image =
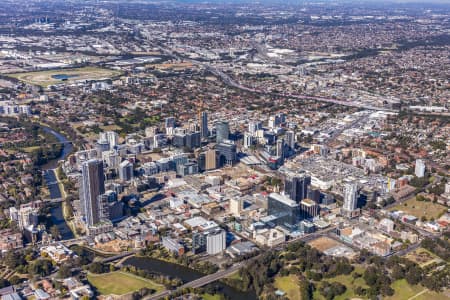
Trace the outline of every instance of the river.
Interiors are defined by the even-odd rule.
[[[202,273],[183,266],[167,262],[151,258],[131,257],[124,262],[124,265],[130,265],[163,275],[169,276],[173,278],[179,278],[184,282],[188,282],[205,276]],[[42,126],[43,130],[55,136],[59,142],[64,144],[63,151],[59,157],[49,162],[42,167],[49,190],[51,199],[58,199],[62,197],[62,194],[56,180],[55,169],[59,161],[64,159],[73,151],[73,146],[69,140],[60,133],[48,127]],[[70,239],[74,237],[70,229],[64,219],[62,211],[62,204],[59,202],[57,206],[51,210],[53,224],[57,225],[63,239]],[[222,293],[231,299],[235,299],[256,300],[257,298],[254,292],[241,292],[221,282],[215,282],[214,284],[220,287]]]
[[[44,131],[53,135],[57,138],[58,142],[65,144],[60,155],[60,156],[50,161],[46,164],[42,166],[43,174],[45,181],[47,184],[50,194],[50,199],[59,199],[63,196],[59,186],[57,182],[56,176],[54,168],[56,168],[59,161],[64,159],[73,151],[73,146],[69,140],[64,136],[58,132],[50,128],[45,126],[41,126]],[[63,215],[62,207],[62,203],[58,202],[51,210],[51,216],[53,224],[57,226],[63,240],[75,238],[73,234],[66,222]]]
[[[58,164],[58,161],[66,159],[67,156],[71,153],[73,149],[73,145],[72,144],[65,136],[49,127],[40,125],[42,126],[40,127],[46,132],[51,134],[56,137],[56,138],[60,144],[61,142],[64,146],[60,155],[60,156],[48,162],[44,165],[42,167],[43,170],[47,170],[56,168]]]
[[[141,269],[151,272],[160,274],[174,278],[180,278],[184,283],[189,282],[202,277],[206,275],[199,272],[184,266],[148,257],[132,257],[127,259],[123,263],[123,265],[127,265],[134,266]],[[221,282],[216,282],[211,283],[220,287],[222,293],[230,299],[235,299],[256,300],[257,298],[253,291],[247,292],[242,292],[227,285]]]

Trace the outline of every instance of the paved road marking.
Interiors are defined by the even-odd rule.
[[[411,300],[429,291],[428,289],[424,289],[424,290],[420,292],[414,296],[409,298],[408,300]]]

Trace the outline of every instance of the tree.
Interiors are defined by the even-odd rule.
[[[108,266],[102,263],[98,262],[93,262],[88,268],[90,272],[97,274],[104,273],[108,272],[109,269]]]
[[[18,267],[18,266],[25,265],[26,263],[24,255],[21,252],[9,251],[6,255],[4,259],[4,264],[11,269],[14,269]]]
[[[376,284],[378,277],[376,268],[372,267],[374,266],[369,266],[365,271],[363,275],[363,277],[367,285],[372,286],[373,286]]]
[[[62,265],[61,265],[58,271],[58,277],[61,278],[66,278],[71,276],[72,274],[70,266],[64,264]]]
[[[116,271],[116,268],[114,264],[110,264],[109,267],[110,272],[112,272]]]
[[[393,296],[395,291],[391,288],[389,284],[383,284],[380,288],[380,293],[384,296]]]
[[[299,282],[299,286],[301,297],[302,300],[312,300],[313,298],[313,286],[306,278],[302,278]]]
[[[319,290],[322,296],[324,296],[327,300],[331,300],[338,296],[346,292],[346,286],[338,282],[334,282],[330,283],[326,281],[323,281]]]
[[[420,267],[415,266],[411,266],[407,271],[405,275],[405,278],[406,280],[409,284],[414,285],[418,284],[422,279],[422,271],[420,268]]]
[[[16,275],[13,275],[13,276],[9,278],[9,282],[13,285],[16,285],[23,281],[23,279]]]
[[[59,240],[61,236],[60,233],[59,228],[55,225],[54,225],[50,228],[50,232],[52,236],[55,240]]]
[[[362,296],[366,294],[366,290],[360,286],[357,286],[355,290],[355,292],[358,296]]]
[[[403,267],[398,264],[393,266],[391,275],[394,281],[395,280],[399,280],[404,278],[405,276],[405,271]]]
[[[39,259],[30,264],[28,270],[31,275],[36,275],[43,276],[41,277],[47,276],[51,273],[53,266],[51,261],[47,259]]]

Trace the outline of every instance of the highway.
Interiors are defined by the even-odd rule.
[[[265,94],[274,96],[278,96],[297,99],[302,100],[311,100],[329,103],[336,104],[344,106],[360,108],[378,111],[398,112],[398,110],[388,108],[368,105],[356,102],[345,101],[328,98],[314,96],[302,95],[287,94],[281,93],[269,92],[258,90],[244,86],[236,82],[226,74],[218,69],[206,64],[202,64],[205,68],[213,74],[222,79],[222,80],[226,85],[249,92],[261,94]]]
[[[220,78],[226,85],[245,91],[260,94],[262,94],[296,99],[303,100],[310,100],[329,103],[336,104],[349,107],[353,107],[377,111],[398,112],[400,111],[384,107],[373,106],[351,101],[346,101],[333,99],[329,98],[305,95],[298,95],[281,93],[269,92],[255,89],[248,87],[236,82],[229,76],[220,70],[206,63],[201,62],[191,59],[183,58],[172,50],[166,48],[160,47],[160,50],[167,55],[175,58],[179,60],[183,60],[187,62],[201,66],[210,72],[214,75]],[[261,45],[258,45],[257,50],[260,54],[264,55],[265,51]]]

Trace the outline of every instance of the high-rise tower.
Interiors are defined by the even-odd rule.
[[[356,183],[349,183],[344,186],[344,198],[343,209],[348,212],[351,212],[356,210],[357,209],[358,191],[358,187]]]
[[[303,199],[307,198],[307,196],[308,188],[311,183],[311,178],[310,176],[302,175],[291,175],[293,176],[288,176],[285,181],[285,194],[287,195],[293,200],[298,203],[300,203]]]
[[[103,162],[100,160],[93,159],[87,161],[82,164],[82,172],[80,196],[81,205],[82,211],[86,225],[91,226],[95,225],[100,221],[101,215],[101,207],[99,199],[99,196],[105,192],[104,177]]]
[[[216,142],[219,143],[223,142],[224,140],[228,140],[229,138],[230,131],[228,122],[223,121],[216,123]]]
[[[208,117],[207,112],[203,111],[202,113],[201,111],[200,128],[201,136],[202,138],[206,138],[209,136],[208,123]]]

